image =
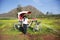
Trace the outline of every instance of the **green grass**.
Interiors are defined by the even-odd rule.
[[[0,29],[3,31],[0,33],[5,34],[10,34],[14,35],[22,33],[21,32],[17,30],[16,29],[15,31],[13,27],[15,23],[18,23],[18,20],[0,20]],[[45,18],[47,19],[38,19],[38,22],[41,22],[41,24],[45,24],[49,25],[53,28],[56,29],[60,29],[60,24],[59,26],[60,20],[59,22],[60,19],[58,19],[54,20],[56,19],[51,20],[53,19],[49,19]],[[34,23],[30,26],[32,27],[28,29],[28,33],[33,34],[44,34],[51,33],[53,31],[49,29],[43,25],[42,26],[42,30],[41,31],[37,31],[37,32],[32,31],[32,28],[35,26]]]

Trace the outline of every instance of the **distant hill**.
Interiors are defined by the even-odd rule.
[[[16,7],[15,9],[14,9],[7,13],[1,14],[0,13],[0,17],[16,17],[17,11]]]
[[[34,7],[30,5],[26,6],[21,8],[23,9],[20,10],[25,11],[31,11],[31,15],[30,13],[29,17],[37,17],[45,14],[43,14],[43,13]],[[12,17],[16,18],[17,16],[17,12],[18,14],[17,9],[16,7],[15,9],[14,9],[7,13],[1,14],[0,13],[0,17]]]

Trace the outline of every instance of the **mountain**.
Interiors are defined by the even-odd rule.
[[[16,17],[17,11],[16,7],[15,9],[14,9],[7,13],[0,14],[0,17]]]
[[[31,15],[28,16],[32,17],[37,17],[45,14],[43,14],[43,13],[34,7],[30,5],[29,5],[25,7],[24,6],[22,10],[31,11]]]
[[[37,17],[45,14],[43,14],[43,13],[34,7],[30,5],[26,6],[21,8],[23,9],[20,10],[25,11],[31,11],[31,15],[30,13],[29,17]],[[17,9],[16,7],[15,9],[14,9],[7,13],[1,14],[0,13],[0,17],[17,17],[17,12],[18,14]]]

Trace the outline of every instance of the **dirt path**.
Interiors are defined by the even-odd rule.
[[[51,34],[43,35],[37,35],[25,34],[27,35],[21,34],[15,35],[11,35],[3,34],[5,35],[0,34],[0,40],[60,40],[60,37],[56,37],[56,36]]]

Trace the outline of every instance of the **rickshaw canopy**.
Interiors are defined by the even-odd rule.
[[[31,14],[31,12],[29,11],[22,11],[18,13],[18,19],[22,20],[25,13],[26,14]]]

